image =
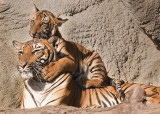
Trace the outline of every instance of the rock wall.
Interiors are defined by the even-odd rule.
[[[17,107],[19,104],[21,93],[22,88],[22,84],[21,79],[17,71],[16,66],[18,62],[17,54],[12,45],[12,40],[17,40],[22,42],[32,39],[29,35],[29,20],[34,12],[34,4],[36,4],[39,9],[44,9],[48,10],[52,12],[57,16],[69,19],[60,29],[62,35],[65,39],[74,41],[79,43],[89,49],[94,49],[99,52],[105,64],[109,76],[118,79],[122,79],[131,82],[137,82],[156,85],[160,85],[160,71],[159,67],[160,63],[160,51],[159,53],[160,45],[160,38],[158,37],[160,34],[160,0],[66,0],[38,0],[40,1],[32,0],[0,0],[0,67],[0,108],[11,107]]]

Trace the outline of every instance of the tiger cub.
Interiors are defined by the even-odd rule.
[[[44,79],[51,81],[57,76],[63,73],[67,72],[72,73],[72,75],[74,79],[77,83],[79,85],[83,88],[102,87],[106,85],[110,85],[111,80],[112,80],[108,75],[106,69],[102,60],[100,56],[97,52],[93,50],[89,50],[77,43],[63,39],[58,29],[59,25],[60,25],[66,21],[67,20],[61,20],[56,17],[50,12],[46,10],[39,10],[35,5],[35,12],[34,17],[30,22],[30,34],[33,38],[34,39],[46,39],[51,40],[53,47],[55,47],[57,54],[58,55],[60,59],[55,63],[54,64],[50,64],[44,68],[43,73]]]

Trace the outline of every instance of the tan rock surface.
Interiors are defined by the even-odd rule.
[[[49,10],[58,16],[69,19],[60,29],[62,34],[65,39],[74,41],[79,43],[88,48],[97,50],[100,54],[104,62],[110,77],[114,77],[117,79],[122,79],[126,80],[130,82],[138,82],[147,84],[160,85],[160,68],[159,70],[160,62],[159,42],[160,28],[160,0],[44,0],[4,0],[0,0],[0,67],[0,108],[9,107],[15,107],[19,104],[22,85],[19,74],[18,73],[16,67],[18,60],[15,49],[13,49],[12,42],[14,40],[22,41],[23,42],[32,38],[29,35],[29,20],[32,15],[34,11],[34,4],[36,4],[39,9],[45,9]]]

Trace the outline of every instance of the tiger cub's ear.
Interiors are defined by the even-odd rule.
[[[54,17],[53,19],[52,17],[53,23],[54,21],[54,26],[52,31],[52,35],[54,35],[56,33],[57,27],[61,26],[62,24],[63,23],[67,21],[69,19],[63,19],[63,20],[59,18]]]
[[[38,12],[39,10],[34,3],[35,8],[35,12]]]
[[[13,46],[18,50],[20,49],[20,45],[21,43],[15,40],[13,41],[12,42]]]
[[[57,18],[55,16],[54,20],[55,24],[57,24],[59,26],[63,25],[61,24],[64,23],[69,19],[65,19]]]

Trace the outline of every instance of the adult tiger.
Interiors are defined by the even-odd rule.
[[[107,85],[111,85],[110,83],[112,79],[108,77],[106,69],[103,62],[101,58],[97,52],[93,50],[89,50],[82,46],[74,42],[63,39],[58,29],[59,25],[65,22],[65,20],[61,20],[57,18],[50,12],[46,10],[39,10],[35,5],[35,12],[34,17],[31,21],[30,26],[30,34],[35,40],[35,38],[39,38],[48,39],[52,37],[52,41],[53,47],[55,47],[57,53],[60,58],[55,64],[45,68],[44,69],[43,75],[46,80],[51,81],[57,76],[66,72],[70,72],[76,81],[78,85],[79,85],[84,88],[101,87]]]
[[[58,58],[56,55],[55,50],[50,44],[47,40],[41,39],[37,39],[36,41],[32,40],[25,43],[20,43],[16,41],[13,42],[13,45],[18,49],[19,57],[19,62],[18,69],[22,77],[25,81],[24,82],[24,88],[21,103],[21,108],[32,108],[44,106],[49,105],[63,105],[81,107],[86,107],[94,105],[95,106],[108,107],[116,105],[120,103],[124,100],[119,94],[116,90],[114,86],[107,86],[102,88],[82,89],[78,86],[77,85],[73,79],[70,73],[65,73],[61,75],[56,77],[52,82],[47,82],[43,77],[41,73],[43,71],[44,67],[51,63],[53,66],[56,61],[57,63]],[[146,94],[144,100],[148,103],[160,103],[160,87],[151,86],[142,84],[130,83],[123,83],[122,82],[121,87],[127,97],[128,92],[132,90],[136,85],[139,85],[145,90]]]
[[[60,75],[55,78],[50,82],[49,82],[43,78],[42,73],[43,69],[47,66],[50,67],[52,67],[47,65],[54,65],[59,59],[55,52],[55,50],[52,46],[47,40],[43,39],[35,39],[37,40],[32,40],[24,43],[16,42],[18,41],[13,41],[13,42],[14,47],[18,50],[19,56],[18,54],[19,60],[18,71],[19,71],[21,75],[24,80],[24,88],[21,103],[20,108],[32,108],[44,106],[49,105],[63,105],[81,107],[86,107],[94,105],[95,106],[109,107],[112,106],[119,104],[123,99],[116,90],[113,86],[107,86],[103,88],[85,89],[80,88],[75,82],[72,77],[73,76],[69,73],[65,73]]]

